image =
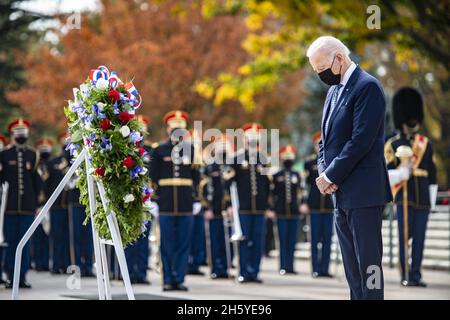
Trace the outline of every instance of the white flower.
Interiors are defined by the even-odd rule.
[[[127,194],[123,199],[125,203],[133,202],[135,199],[135,197],[131,194]]]
[[[77,95],[80,90],[77,88],[73,88],[74,100],[76,104],[78,101],[78,99]]]
[[[97,105],[100,111],[103,111],[105,106],[107,105],[101,102],[98,102]]]
[[[138,174],[142,175],[146,175],[147,171],[148,171],[146,167],[143,167],[141,172]]]
[[[101,78],[97,80],[96,84],[96,88],[102,90],[107,89],[109,86],[109,82],[105,79]]]
[[[81,94],[82,98],[86,98],[87,97],[87,93],[89,90],[87,85],[85,84],[81,84],[80,87]]]
[[[121,133],[123,137],[128,137],[130,133],[130,129],[129,127],[125,125],[126,126],[122,126],[120,130]]]

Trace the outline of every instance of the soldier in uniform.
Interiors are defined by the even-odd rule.
[[[9,244],[5,249],[5,270],[9,280],[6,284],[6,288],[12,288],[12,282],[14,275],[15,254],[18,243],[32,223],[35,215],[37,207],[38,195],[42,187],[41,181],[37,172],[38,157],[37,153],[26,144],[28,139],[29,134],[30,122],[21,118],[9,122],[8,130],[12,136],[13,143],[0,153],[0,184],[4,182],[8,182],[9,188],[4,221],[4,231],[5,241]],[[24,288],[32,288],[26,279],[26,275],[29,267],[29,246],[28,244],[23,248],[19,287]]]
[[[188,263],[188,270],[187,274],[192,275],[205,275],[200,269],[200,266],[206,264],[206,251],[205,228],[205,222],[202,209],[199,200],[199,193],[198,190],[194,194],[195,201],[193,211],[193,225],[191,245]],[[193,130],[187,132],[186,141],[193,144],[194,150],[194,158],[198,164],[202,164],[201,153],[201,133]]]
[[[4,284],[3,275],[3,264],[4,256],[3,243],[0,243],[0,284]],[[8,140],[4,135],[0,134],[0,152],[4,150],[8,144]],[[3,232],[3,230],[0,230],[0,232]],[[1,200],[0,203],[1,205]],[[0,186],[1,188],[1,184]]]
[[[304,168],[306,176],[306,181],[309,186],[309,193],[305,203],[303,203],[301,209],[303,214],[310,214],[311,230],[311,247],[312,275],[314,278],[319,277],[332,277],[329,272],[329,266],[331,250],[331,244],[333,228],[333,204],[331,195],[327,194],[321,194],[315,182],[316,178],[319,176],[317,164],[318,144],[321,137],[320,130],[313,135],[313,141],[315,152],[304,164]],[[318,247],[319,242],[321,245],[320,251]]]
[[[151,222],[148,222],[146,226],[146,230],[143,235],[132,244],[125,249],[125,253],[131,282],[137,284],[151,284],[147,278],[147,272],[149,256],[149,234],[151,227]],[[152,144],[144,138],[140,143],[141,147],[144,148],[145,152],[143,157],[145,165],[149,170],[150,159],[152,151],[159,144]],[[147,116],[142,115],[138,115],[137,119],[141,127],[140,133],[145,137],[150,120]]]
[[[263,250],[265,223],[265,214],[269,209],[269,205],[268,200],[270,192],[270,181],[268,175],[264,173],[267,162],[267,156],[259,151],[260,130],[264,127],[256,123],[247,123],[241,128],[244,132],[245,144],[244,150],[242,150],[236,154],[232,167],[234,171],[234,175],[233,179],[236,183],[238,192],[240,222],[244,238],[239,244],[239,265],[240,275],[237,280],[241,283],[251,282],[262,283],[262,280],[257,277],[260,269],[260,263]]]
[[[301,181],[300,174],[291,167],[293,167],[296,154],[296,149],[291,145],[287,145],[279,149],[279,154],[280,158],[283,162],[283,168],[273,176],[273,208],[276,214],[277,220],[279,240],[280,260],[280,269],[279,271],[281,275],[290,274],[297,274],[294,270],[294,255],[300,224],[300,216],[298,200],[301,195],[300,185]]]
[[[34,265],[34,269],[37,271],[49,271],[49,237],[48,235],[49,231],[47,227],[47,220],[44,220],[37,228],[32,238],[31,245],[31,259]],[[41,138],[35,144],[35,148],[39,155],[39,161],[37,171],[41,179],[43,187],[38,196],[39,206],[43,206],[47,200],[46,191],[48,187],[49,172],[48,165],[52,152],[53,146],[53,140],[46,138]]]
[[[188,259],[191,239],[192,237],[194,193],[199,181],[199,172],[193,160],[194,152],[192,145],[184,141],[182,137],[185,136],[188,117],[187,113],[178,110],[167,113],[164,118],[167,128],[167,132],[170,138],[165,142],[156,147],[152,153],[150,165],[150,176],[155,190],[159,211],[159,218],[161,242],[161,255],[163,271],[163,291],[176,290],[188,291],[187,287],[183,284],[188,265]]]
[[[74,250],[70,242],[71,231],[69,227],[69,218],[68,207],[70,194],[69,189],[71,187],[66,187],[61,193],[54,203],[50,211],[50,238],[52,249],[52,263],[51,274],[65,274],[68,267],[71,263],[71,254],[73,260]],[[47,197],[50,197],[67,172],[70,166],[70,161],[71,157],[65,149],[66,144],[65,139],[67,134],[64,132],[58,137],[62,147],[62,151],[60,154],[49,161],[48,168],[49,172]]]
[[[93,277],[93,244],[91,220],[85,226],[86,215],[85,208],[80,202],[80,192],[76,186],[77,177],[75,174],[68,184],[68,188],[64,191],[63,196],[67,197],[67,226],[62,216],[60,216],[61,222],[64,226],[64,229],[68,228],[69,234],[63,238],[68,242],[68,246],[64,243],[64,251],[69,250],[70,264],[74,264],[79,267],[81,276],[86,277]],[[66,149],[67,145],[68,132],[64,131],[59,136],[59,141],[62,148],[62,152],[61,156],[57,158],[57,162],[68,166],[63,169],[61,174],[65,174],[69,168],[72,157]],[[53,268],[54,272],[59,273],[58,268]],[[61,204],[61,209],[64,209],[64,204]]]
[[[227,256],[227,246],[231,245],[224,240],[229,237],[224,234],[228,231],[224,225],[224,219],[228,214],[228,209],[230,206],[229,182],[231,171],[226,160],[231,154],[231,148],[225,137],[214,142],[211,157],[212,160],[203,168],[199,191],[202,204],[204,211],[204,216],[209,226],[209,238],[211,257],[211,279],[224,279],[229,278],[228,270],[231,266],[228,265]],[[231,246],[229,252],[231,261]]]
[[[435,205],[437,193],[436,168],[433,159],[433,151],[432,144],[429,138],[419,133],[420,128],[424,117],[422,96],[415,88],[405,87],[396,92],[393,99],[393,109],[394,123],[398,133],[387,141],[385,145],[385,156],[388,169],[394,169],[400,166],[400,161],[395,155],[397,149],[401,146],[408,146],[412,148],[413,155],[410,167],[410,175],[407,181],[408,211],[408,237],[412,238],[411,259],[411,266],[409,270],[408,280],[406,282],[405,269],[403,210],[403,184],[399,183],[393,187],[397,212],[399,236],[399,247],[402,282],[403,286],[426,287],[426,283],[422,281],[421,268],[427,223],[430,210]]]

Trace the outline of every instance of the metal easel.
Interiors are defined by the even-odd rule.
[[[114,246],[125,287],[128,299],[133,300],[135,299],[131,284],[122,241],[117,220],[114,212],[108,209],[108,202],[103,184],[100,180],[94,183],[94,180],[90,173],[91,165],[87,149],[83,148],[68,171],[59,184],[35,219],[32,224],[18,244],[15,257],[14,278],[13,282],[12,299],[14,300],[18,299],[20,270],[22,254],[24,247],[38,226],[48,213],[51,207],[70,180],[80,165],[85,162],[85,168],[87,176],[87,182],[91,220],[93,221],[96,208],[96,193],[98,192],[107,217],[107,221],[112,240],[101,239],[98,235],[93,222],[91,225],[93,236],[95,260],[99,300],[112,300],[111,295],[108,262],[106,258],[106,245]]]

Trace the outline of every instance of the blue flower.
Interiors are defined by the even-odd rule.
[[[144,190],[142,190],[144,194],[151,194],[153,191],[153,189],[147,186],[149,185],[145,184],[144,183],[143,189]]]
[[[113,113],[115,114],[119,114],[121,112],[118,107],[117,102],[115,102],[113,106]]]
[[[69,150],[71,156],[73,156],[73,155],[75,151],[80,149],[80,145],[79,144],[75,144],[71,142],[69,142],[66,147],[65,149],[66,151]]]
[[[134,131],[130,133],[130,140],[133,144],[134,143],[142,141],[143,138],[139,132],[135,131]]]
[[[101,148],[101,153],[105,153],[105,152],[113,150],[112,149],[112,145],[110,143],[110,139],[106,137],[102,136],[101,138],[102,142],[99,144],[100,150]]]
[[[140,174],[143,170],[143,168],[139,166],[137,166],[131,170],[130,173],[132,178],[135,178],[139,176],[139,172]]]
[[[106,118],[106,115],[103,113],[101,113],[100,109],[97,104],[93,104],[92,108],[92,112],[96,114],[95,115],[99,118],[102,119]]]

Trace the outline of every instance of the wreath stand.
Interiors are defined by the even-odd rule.
[[[107,217],[107,221],[112,240],[101,239],[98,235],[93,223],[91,223],[92,229],[96,271],[99,300],[112,300],[111,295],[108,262],[106,256],[106,245],[114,246],[125,287],[128,299],[133,300],[135,299],[131,284],[122,241],[120,234],[117,220],[114,212],[110,211],[107,206],[108,202],[102,181],[97,181],[95,188],[94,180],[90,173],[91,165],[86,147],[83,149],[48,200],[20,241],[17,247],[15,258],[14,277],[13,281],[12,300],[18,299],[18,295],[22,253],[25,245],[44,218],[48,213],[51,207],[83,161],[86,163],[85,168],[87,175],[87,182],[91,220],[94,221],[93,213],[96,211],[96,192],[100,194],[101,201]]]

